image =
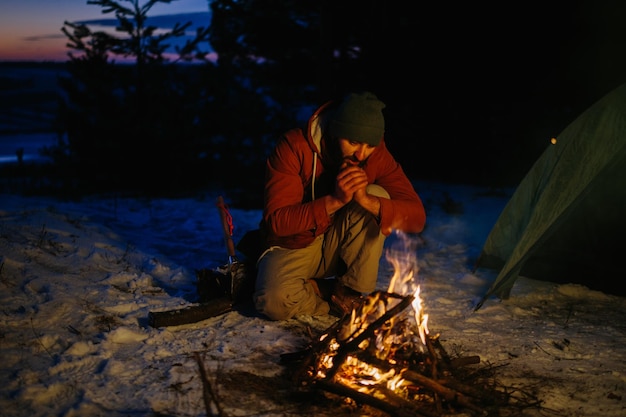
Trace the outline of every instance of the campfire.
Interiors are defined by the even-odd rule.
[[[440,334],[431,334],[417,275],[416,249],[408,236],[397,234],[402,242],[400,250],[390,249],[385,256],[395,270],[387,291],[377,291],[369,295],[361,306],[339,320],[303,351],[284,355],[283,360],[298,360],[295,378],[301,386],[319,388],[334,394],[351,398],[358,403],[367,404],[395,416],[436,416],[461,412],[488,416],[487,408],[506,402],[506,395],[493,389],[493,378],[487,378],[478,370],[468,370],[469,366],[481,363],[479,356],[451,357],[440,342]]]

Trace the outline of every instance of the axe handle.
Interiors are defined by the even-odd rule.
[[[236,255],[235,246],[232,236],[231,227],[231,223],[223,197],[219,196],[217,200],[217,207],[218,205],[221,220],[226,247],[229,258],[229,262],[232,263],[236,259]]]

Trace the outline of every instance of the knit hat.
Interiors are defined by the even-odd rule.
[[[328,128],[331,136],[348,139],[369,144],[376,147],[380,142],[384,134],[384,117],[381,110],[386,106],[375,95],[369,92],[353,93],[347,95],[331,117]]]

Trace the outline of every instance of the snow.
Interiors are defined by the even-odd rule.
[[[204,366],[223,416],[381,415],[379,410],[332,399],[317,392],[302,392],[296,388],[280,355],[300,350],[336,322],[337,318],[302,316],[282,322],[270,321],[248,309],[239,309],[192,324],[161,328],[150,327],[147,314],[191,305],[195,294],[195,270],[218,267],[228,261],[214,193],[191,198],[167,199],[127,198],[113,195],[70,200],[0,194],[0,346],[1,368],[0,406],[3,416],[194,416],[217,415],[219,410],[206,411],[200,365]],[[477,312],[473,308],[496,275],[493,271],[472,271],[473,263],[489,231],[512,191],[455,185],[416,182],[416,186],[425,203],[429,220],[417,253],[422,298],[431,334],[438,333],[447,352],[480,356],[481,365],[498,366],[495,376],[501,385],[531,393],[541,404],[518,412],[525,416],[626,416],[626,299],[577,285],[518,278],[510,300],[489,299]],[[260,211],[231,208],[236,240],[259,223]],[[383,256],[379,276],[379,289],[386,289],[393,271]]]

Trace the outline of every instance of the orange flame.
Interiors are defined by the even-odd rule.
[[[371,293],[359,308],[352,311],[348,321],[347,317],[327,346],[327,351],[319,359],[316,373],[318,378],[325,378],[331,369],[336,370],[334,377],[343,383],[361,391],[367,391],[368,387],[382,385],[395,392],[401,391],[406,385],[402,376],[402,364],[406,355],[415,352],[424,352],[428,333],[428,315],[424,313],[424,306],[420,294],[420,286],[417,281],[417,254],[413,243],[407,235],[396,231],[402,245],[400,249],[393,247],[387,251],[386,258],[393,267],[394,271],[386,294],[379,292]],[[411,304],[412,309],[393,315],[381,327],[379,322],[372,337],[364,338],[358,345],[358,349],[373,355],[379,360],[388,364],[383,367],[372,365],[360,359],[358,354],[343,356],[342,363],[334,363],[341,346],[355,340],[367,330],[369,326],[402,302],[408,302],[407,296],[412,296]]]

